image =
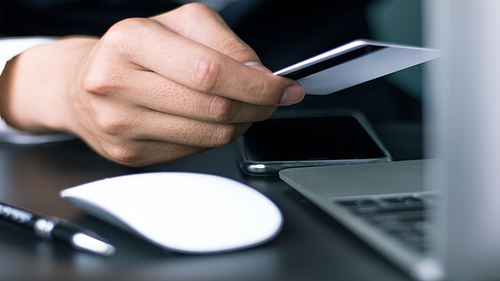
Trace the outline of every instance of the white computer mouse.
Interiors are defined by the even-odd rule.
[[[137,234],[159,246],[173,251],[185,253],[215,253],[243,249],[262,244],[274,238],[279,232],[284,221],[280,209],[269,199],[254,189],[235,180],[213,175],[182,172],[157,172],[153,173],[134,174],[99,180],[63,190],[60,195],[71,203],[93,215],[124,229]]]

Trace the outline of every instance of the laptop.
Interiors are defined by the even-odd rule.
[[[285,169],[280,172],[280,178],[330,215],[416,280],[500,280],[500,78],[500,54],[497,49],[500,42],[500,35],[497,29],[500,24],[500,1],[479,0],[473,1],[427,0],[424,6],[428,41],[432,47],[443,50],[444,57],[427,65],[424,99],[424,147],[429,159],[419,160]]]

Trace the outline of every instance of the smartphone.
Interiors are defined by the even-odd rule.
[[[254,123],[246,133],[237,140],[239,164],[242,171],[251,175],[275,175],[281,170],[286,168],[327,165],[391,161],[391,156],[377,136],[362,113],[358,111],[350,111],[326,116],[309,116],[274,118]]]
[[[273,74],[284,76],[296,80],[302,85],[305,90],[306,94],[317,95],[326,95],[400,70],[438,58],[440,54],[439,50],[380,42],[371,40],[358,39],[318,55],[275,72]]]

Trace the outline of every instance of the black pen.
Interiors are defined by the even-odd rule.
[[[16,206],[10,205],[0,202],[0,219],[4,221],[10,222],[33,230],[36,236],[46,239],[52,239],[70,244],[74,249],[84,250],[99,254],[106,256],[110,256],[114,254],[115,248],[94,232],[71,223],[64,219],[45,215],[21,208]]]

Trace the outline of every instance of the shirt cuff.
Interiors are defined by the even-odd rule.
[[[77,138],[73,135],[67,134],[39,135],[35,135],[14,129],[8,126],[0,115],[0,142],[6,142],[22,144],[35,144],[51,142],[63,141]],[[49,43],[55,40],[54,38],[38,37],[25,37],[23,38],[4,38],[0,39],[0,75],[1,75],[7,62],[19,54],[33,47],[40,45]]]

